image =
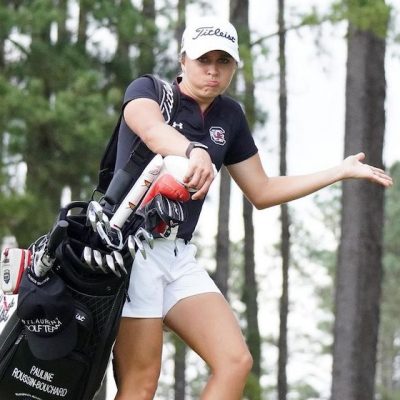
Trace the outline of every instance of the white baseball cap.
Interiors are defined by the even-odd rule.
[[[238,43],[238,36],[235,28],[228,20],[213,18],[200,18],[202,19],[197,19],[187,26],[182,37],[181,50],[181,54],[185,52],[190,59],[195,60],[207,52],[215,50],[221,50],[226,52],[232,56],[237,62],[240,62]]]

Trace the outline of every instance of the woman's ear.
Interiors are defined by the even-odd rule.
[[[183,53],[182,55],[181,53],[180,59],[181,69],[184,74],[185,70],[185,53]]]

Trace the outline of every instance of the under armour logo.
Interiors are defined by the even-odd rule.
[[[180,128],[178,129],[183,130],[183,123],[179,123],[173,122],[172,127],[175,128]]]

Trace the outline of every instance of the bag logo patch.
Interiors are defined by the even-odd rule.
[[[225,136],[225,132],[223,128],[219,127],[211,127],[209,130],[210,136],[213,142],[217,144],[222,146],[225,145],[226,141]]]

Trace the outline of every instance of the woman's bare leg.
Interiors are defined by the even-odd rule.
[[[201,396],[201,400],[238,400],[242,399],[243,390],[252,365],[252,359],[237,321],[230,307],[222,295],[213,292],[189,297],[178,302],[168,313],[165,319],[166,325],[180,336],[211,368],[211,376]]]
[[[154,397],[157,387],[160,371],[163,337],[163,326],[161,318],[122,318],[114,349],[114,358],[117,386],[118,391],[115,400],[150,400]]]

